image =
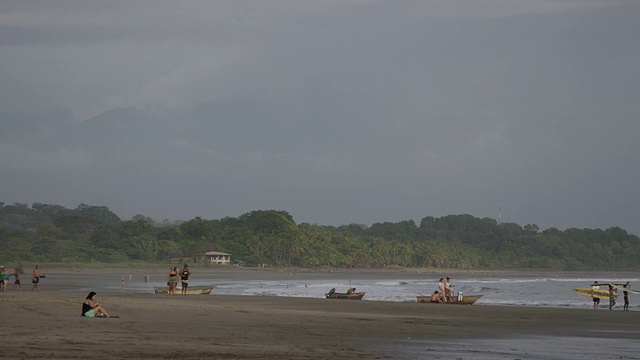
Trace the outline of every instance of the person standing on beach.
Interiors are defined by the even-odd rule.
[[[5,266],[4,271],[4,275],[3,273],[4,279],[4,284],[5,290],[9,283],[10,275],[7,268]]]
[[[13,289],[14,289],[18,288],[20,292],[21,291],[23,290],[20,280],[19,275],[20,277],[20,272],[18,268],[14,268],[14,273],[12,274],[14,277],[14,282]]]
[[[39,265],[36,265],[33,271],[33,276],[32,283],[34,284],[32,289],[31,290],[32,292],[35,291],[39,292],[39,288],[40,272]]]
[[[609,310],[612,310],[613,306],[615,306],[616,303],[615,298],[616,293],[614,288],[613,285],[609,284]]]
[[[181,294],[186,295],[187,293],[188,284],[191,273],[188,267],[188,264],[184,264],[184,268],[180,271],[181,283],[182,285]]]
[[[447,303],[451,303],[452,302],[452,298],[451,289],[452,286],[450,282],[450,278],[448,276],[444,284],[445,288],[445,299]]]
[[[5,268],[4,266],[0,266],[0,290],[2,291],[6,291],[6,287],[8,283],[8,281],[5,281],[4,272],[5,274]]]
[[[591,288],[592,290],[593,305],[593,309],[597,309],[598,306],[600,302],[600,298],[595,296],[594,293],[596,291],[600,289],[599,285],[597,281],[594,281],[594,283]]]
[[[177,277],[178,273],[176,267],[171,266],[170,268],[170,272],[168,274],[167,283],[169,288],[168,293],[168,295],[175,295],[175,291],[177,284]]]
[[[627,291],[630,287],[629,281],[624,285],[623,286],[624,304],[623,311],[628,311],[629,306],[628,291]]]

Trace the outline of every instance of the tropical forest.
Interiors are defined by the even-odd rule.
[[[140,214],[124,221],[105,206],[78,205],[75,209],[45,203],[19,203],[7,204],[0,202],[0,259],[1,263],[38,262],[73,264],[140,262],[159,263],[177,259],[190,259],[195,262],[202,261],[206,252],[215,251],[232,254],[233,264],[247,266],[290,267],[383,268],[498,269],[544,269],[586,271],[599,270],[640,270],[640,238],[618,227],[604,229],[540,229],[534,224],[499,223],[492,218],[479,218],[466,214],[422,218],[419,224],[412,220],[378,223],[368,226],[357,224],[330,226],[295,222],[293,216],[283,210],[255,210],[240,216],[209,220],[197,217],[187,221],[157,221]]]

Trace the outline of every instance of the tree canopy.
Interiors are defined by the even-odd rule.
[[[209,220],[198,217],[181,223],[164,221],[160,224],[139,213],[130,220],[122,220],[106,207],[81,204],[73,210],[57,205],[35,203],[31,205],[19,203],[8,205],[0,202],[0,239],[3,245],[0,260],[4,262],[34,261],[69,262],[117,262],[130,260],[165,261],[176,257],[200,260],[207,251],[219,251],[233,254],[233,259],[251,265],[316,267],[320,266],[374,268],[389,266],[471,269],[552,269],[575,270],[636,270],[640,268],[640,239],[618,227],[606,229],[568,229],[563,231],[556,228],[541,230],[534,224],[497,223],[494,219],[476,217],[466,214],[422,218],[418,226],[413,220],[377,223],[368,227],[360,224],[329,226],[305,223],[296,224],[289,212],[278,210],[255,210],[240,216]]]

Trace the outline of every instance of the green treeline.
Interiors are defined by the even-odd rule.
[[[474,269],[542,269],[575,270],[636,270],[640,268],[640,238],[617,227],[606,229],[568,229],[564,231],[553,228],[540,231],[536,225],[500,224],[489,218],[477,218],[470,215],[456,215],[423,218],[418,226],[413,220],[379,223],[368,227],[360,225],[326,226],[305,223],[297,224],[286,211],[253,211],[236,218],[228,217],[217,220],[207,220],[197,217],[187,222],[157,224],[151,219],[138,214],[131,220],[122,220],[106,207],[81,204],[75,210],[43,203],[6,205],[0,202],[0,262],[61,262],[76,263],[99,262],[120,262],[133,260],[166,261],[175,257],[200,259],[206,251],[230,252],[234,261],[243,261],[249,265],[263,264],[274,266],[381,268],[387,266]]]

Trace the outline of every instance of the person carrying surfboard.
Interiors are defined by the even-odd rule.
[[[593,296],[593,292],[594,292],[600,289],[600,288],[597,281],[594,281],[594,282],[591,288],[592,290],[593,304],[593,308],[596,310],[600,302],[600,298],[598,297]]]
[[[616,302],[615,299],[616,295],[617,295],[614,287],[612,286],[614,285],[609,284],[609,310],[612,310],[613,306],[615,306]]]

